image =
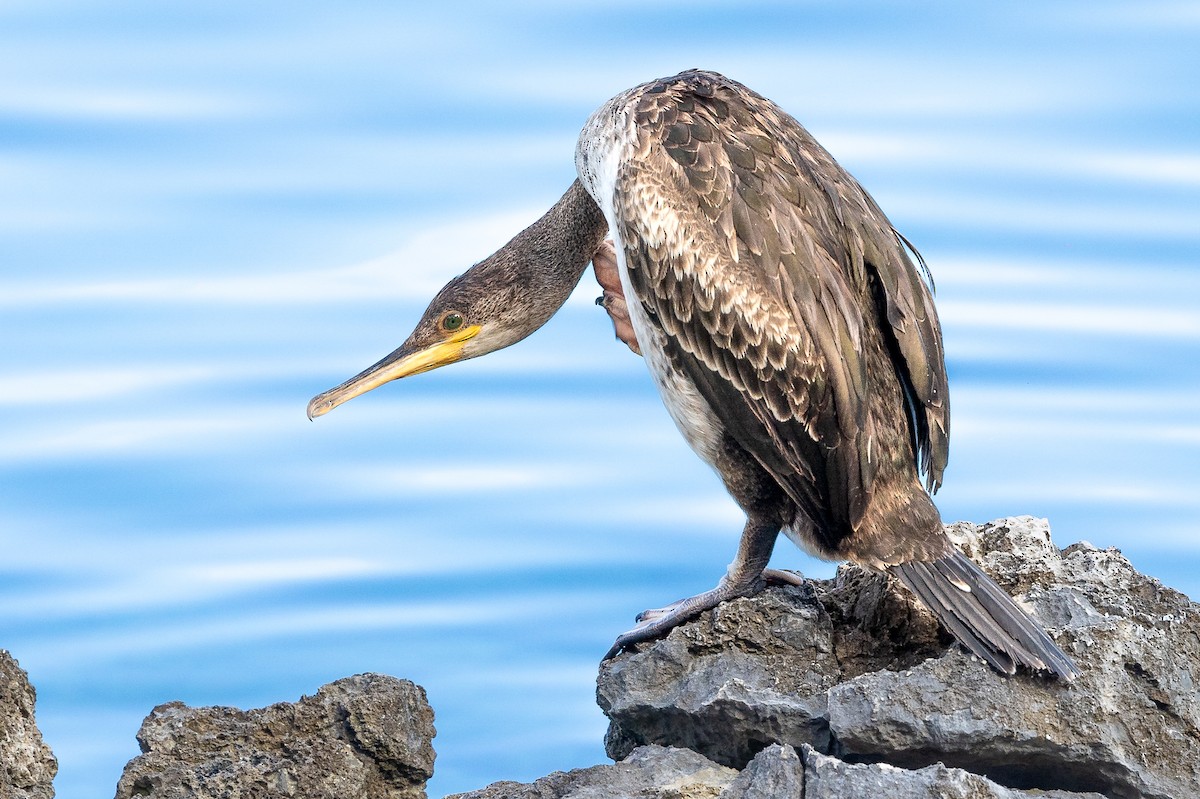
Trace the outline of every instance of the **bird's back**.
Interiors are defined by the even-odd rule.
[[[817,555],[845,557],[848,538],[872,519],[871,507],[880,492],[921,492],[916,477],[919,456],[932,487],[939,484],[947,453],[948,405],[940,331],[927,284],[885,216],[871,198],[796,121],[771,102],[735,82],[713,73],[693,71],[631,89],[600,108],[584,128],[577,157],[581,178],[608,217],[611,230],[621,243],[625,289],[644,309],[644,323],[659,335],[669,366],[686,374],[729,432],[770,472],[818,528]]]

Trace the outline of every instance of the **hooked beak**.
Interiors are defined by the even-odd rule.
[[[307,414],[310,420],[325,414],[344,402],[391,381],[431,370],[461,360],[465,342],[479,333],[481,326],[471,324],[442,341],[420,349],[413,349],[406,344],[367,369],[343,383],[314,397],[308,405]]]

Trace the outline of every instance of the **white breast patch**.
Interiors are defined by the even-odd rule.
[[[633,292],[629,278],[624,244],[621,240],[615,210],[618,172],[621,164],[633,147],[634,131],[625,112],[624,97],[617,97],[597,110],[588,121],[581,133],[576,152],[576,164],[580,180],[605,215],[614,243],[622,288],[627,300],[630,319],[646,362],[666,408],[682,434],[696,453],[710,465],[714,465],[720,445],[722,426],[708,403],[688,377],[671,369],[664,347],[664,335],[650,320],[644,308]]]

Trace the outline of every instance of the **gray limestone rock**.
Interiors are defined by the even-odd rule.
[[[802,749],[804,764],[804,793],[794,795],[806,799],[844,799],[848,797],[886,797],[890,799],[1034,799],[1105,799],[1100,794],[1090,793],[1086,794],[1054,790],[1034,793],[1007,788],[971,772],[947,767],[939,763],[915,770],[901,769],[886,763],[870,764],[849,764],[839,759],[821,754],[805,745]]]
[[[1083,669],[1083,676],[1070,685],[1027,674],[1005,679],[961,650],[897,583],[848,565],[832,580],[769,590],[758,597],[727,603],[654,642],[602,665],[597,699],[611,720],[606,745],[615,759],[647,743],[689,747],[722,764],[741,769],[770,744],[809,745],[849,769],[885,764],[942,781],[967,779],[924,774],[937,763],[1015,790],[1092,792],[1115,798],[1200,796],[1200,606],[1134,570],[1120,552],[1078,544],[1060,552],[1051,543],[1046,522],[1022,516],[977,527],[962,523],[949,528],[965,550],[1035,615]],[[1005,796],[1001,793],[971,793],[967,780],[960,794],[945,786],[923,796]],[[811,786],[833,767],[814,760],[806,764]],[[878,765],[871,780],[891,772]]]
[[[35,722],[35,706],[36,694],[25,673],[7,650],[0,650],[0,798],[5,799],[51,799],[54,795],[52,783],[57,771],[57,762],[49,747],[45,744]]]
[[[297,797],[308,799],[425,799],[424,784],[433,774],[433,715],[423,689],[408,681],[382,675],[366,674],[338,680],[319,689],[315,696],[249,711],[223,707],[190,708],[176,701],[156,707],[145,720],[137,737],[144,753],[128,763],[117,787],[116,798],[147,797],[154,799],[213,799],[228,797]]]
[[[805,767],[793,747],[773,744],[758,753],[755,757],[721,793],[719,799],[801,799],[805,796]]]
[[[720,792],[738,776],[735,770],[721,766],[690,750],[647,745],[637,749],[621,762],[564,772],[557,772],[527,784],[507,781],[495,783],[481,790],[454,795],[446,799],[615,799],[619,797],[637,797],[641,799],[716,799],[725,795]]]
[[[1099,795],[1054,791],[1033,793],[1006,788],[976,774],[938,764],[913,771],[884,764],[850,764],[803,746],[799,754],[792,746],[773,744],[760,751],[741,772],[719,765],[690,750],[649,745],[635,749],[623,762],[555,773],[531,783],[497,782],[482,790],[446,797],[450,799],[837,799],[879,796],[891,799],[1105,799]]]

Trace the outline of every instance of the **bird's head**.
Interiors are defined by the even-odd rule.
[[[405,342],[393,352],[349,380],[313,398],[307,407],[310,420],[323,415],[344,402],[391,381],[429,371],[456,362],[484,355],[519,341],[548,320],[529,313],[532,304],[527,283],[519,279],[501,251],[453,280],[438,292]]]
[[[311,420],[347,401],[388,382],[489,353],[517,342],[544,325],[566,300],[601,241],[607,227],[598,209],[576,181],[553,209],[495,253],[446,284],[434,298],[405,342],[396,350],[351,379],[311,399],[307,414]]]

